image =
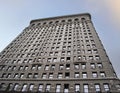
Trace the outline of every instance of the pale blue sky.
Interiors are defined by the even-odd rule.
[[[112,63],[118,76],[120,77],[120,40],[120,0],[0,0],[0,51],[2,51],[15,37],[21,33],[24,28],[28,26],[30,21],[33,19],[43,18],[50,17],[58,16],[62,15],[75,14],[88,12],[92,15],[92,19],[95,26],[97,32],[103,44]]]

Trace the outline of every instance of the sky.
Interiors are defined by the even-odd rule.
[[[34,19],[36,19],[50,17],[65,15],[73,14],[86,13],[86,12],[91,14],[93,23],[94,23],[95,28],[100,38],[109,57],[118,76],[120,79],[120,40],[120,0],[0,0],[0,51],[1,51],[16,37],[21,33],[24,28],[28,26],[30,21]]]

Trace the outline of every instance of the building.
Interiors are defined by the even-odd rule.
[[[22,33],[13,40],[0,54],[0,91],[15,91],[17,92],[22,91],[19,93],[26,92],[40,92],[63,93],[120,93],[120,80],[118,79],[116,74],[111,63],[101,42],[91,20],[91,15],[88,13],[79,14],[62,16],[33,20],[31,21],[29,26],[24,29]]]

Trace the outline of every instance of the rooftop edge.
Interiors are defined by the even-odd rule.
[[[82,13],[80,14],[76,14],[66,15],[53,17],[43,18],[32,20],[31,19],[30,24],[33,22],[43,20],[47,20],[52,19],[61,18],[68,17],[77,16],[82,15],[80,16],[84,15],[88,15],[90,18],[91,20],[91,16],[90,13]]]

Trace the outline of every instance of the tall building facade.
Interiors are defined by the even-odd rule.
[[[0,54],[0,91],[5,91],[28,92],[35,92],[68,93],[120,93],[120,80],[118,79],[116,74],[111,63],[101,42],[91,20],[91,15],[88,13],[79,14],[62,16],[40,19],[32,20],[29,26],[24,29],[22,33],[13,40]]]

